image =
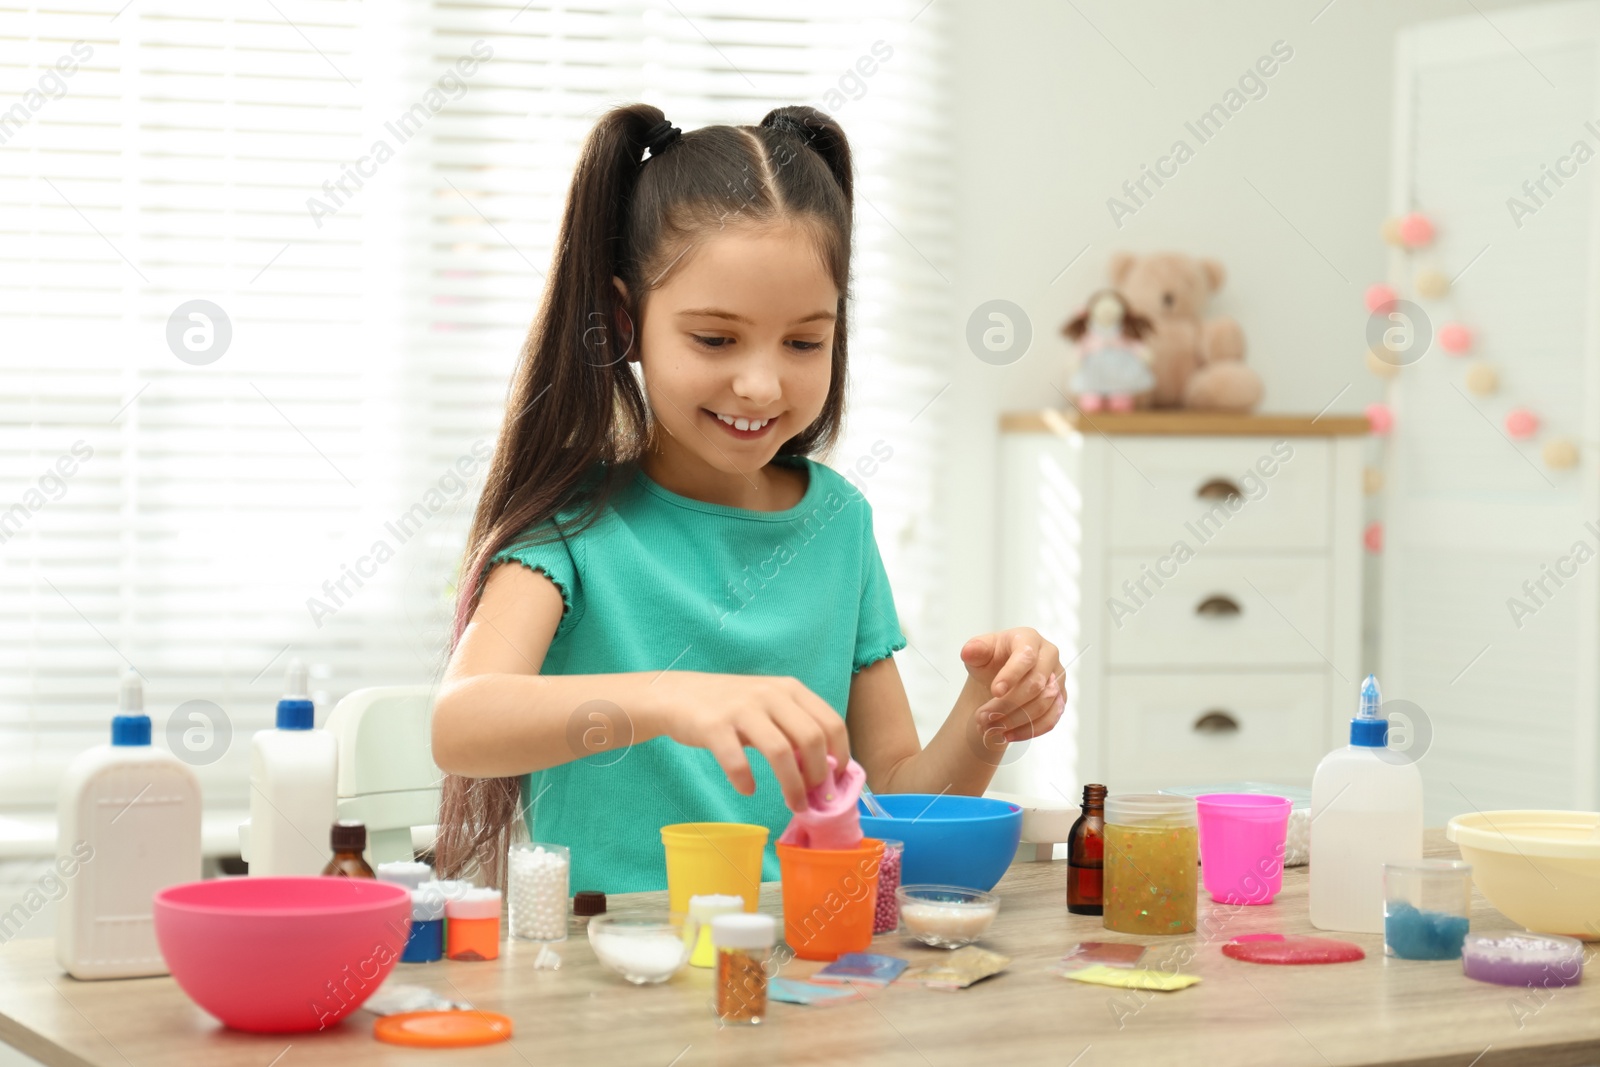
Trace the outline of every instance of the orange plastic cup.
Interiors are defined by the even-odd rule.
[[[785,940],[798,958],[830,962],[845,953],[868,950],[873,934],[880,866],[885,847],[881,839],[863,838],[860,847],[847,850],[822,850],[796,847],[780,842],[776,846],[781,868]]]
[[[680,918],[687,915],[691,896],[713,894],[742,896],[746,912],[756,912],[758,905],[762,871],[762,855],[769,832],[767,827],[751,824],[701,822],[666,825],[661,830],[666,863],[670,911]]]

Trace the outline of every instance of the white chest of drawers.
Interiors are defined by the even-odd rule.
[[[1307,787],[1318,760],[1343,737],[1361,679],[1362,502],[1360,453],[1363,417],[1234,416],[1155,412],[1095,416],[1047,411],[1002,418],[999,515],[1001,625],[1032,624],[1061,647],[1068,669],[1069,714],[1053,734],[1032,742],[997,771],[995,788],[1076,798],[1083,783],[1100,781],[1117,793],[1248,779]]]

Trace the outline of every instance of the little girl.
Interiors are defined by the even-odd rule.
[[[665,888],[661,826],[677,822],[740,821],[770,828],[763,879],[779,878],[773,843],[829,766],[857,759],[875,792],[982,793],[1007,744],[1051,730],[1065,709],[1057,647],[1026,627],[973,637],[960,651],[968,679],[942,728],[922,748],[892,653],[906,647],[872,529],[870,506],[849,481],[812,458],[834,443],[844,409],[853,176],[848,142],[836,121],[808,106],[773,109],[758,126],[710,126],[681,135],[654,106],[632,105],[607,112],[588,138],[576,167],[543,299],[514,376],[506,416],[468,540],[450,661],[434,707],[432,755],[446,773],[436,858],[445,875],[477,869],[498,885],[518,818],[534,840],[570,847],[572,888],[619,892]]]

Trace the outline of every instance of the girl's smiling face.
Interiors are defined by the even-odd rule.
[[[783,488],[764,470],[784,442],[806,430],[821,414],[830,388],[835,319],[840,295],[805,228],[786,223],[768,227],[733,226],[696,241],[661,286],[648,292],[635,347],[657,431],[643,462],[647,474],[673,491],[712,502],[766,510],[787,506]]]

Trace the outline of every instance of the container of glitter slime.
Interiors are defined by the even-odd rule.
[[[1441,960],[1458,958],[1469,927],[1472,867],[1468,863],[1450,860],[1425,860],[1419,863],[1383,864],[1385,954],[1392,957],[1415,960]]]
[[[1583,943],[1573,938],[1520,931],[1467,933],[1462,946],[1463,971],[1466,976],[1480,981],[1511,986],[1556,987],[1575,985],[1582,981]]]
[[[904,842],[891,839],[883,839],[885,849],[880,865],[877,898],[873,931],[874,935],[893,932],[898,928],[900,917],[897,891],[900,887],[903,862]]]
[[[1199,854],[1196,801],[1193,797],[1159,794],[1108,795],[1104,811],[1103,925],[1106,929],[1131,934],[1162,935],[1194,932],[1196,924]]]

